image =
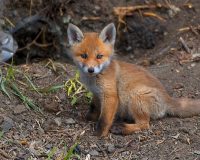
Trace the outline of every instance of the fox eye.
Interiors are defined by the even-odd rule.
[[[98,59],[100,59],[104,56],[102,54],[98,54],[96,57]]]
[[[79,55],[82,57],[80,58],[87,59],[88,57],[88,56],[85,52],[84,54]]]

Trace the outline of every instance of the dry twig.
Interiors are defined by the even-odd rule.
[[[90,20],[95,21],[96,20],[100,20],[100,17],[97,17],[93,16],[89,17],[83,16],[81,20],[82,21]]]
[[[196,31],[200,30],[200,25],[199,25],[195,27],[191,26],[178,29],[179,32],[186,32],[191,30],[195,35],[199,35],[200,34]]]
[[[144,17],[145,16],[149,16],[154,17],[162,21],[166,21],[166,20],[157,14],[152,12],[143,12]]]
[[[7,21],[10,25],[11,27],[15,27],[15,26],[10,19],[4,16],[5,21]]]
[[[187,53],[191,54],[191,51],[186,43],[182,37],[179,38],[181,39],[179,39],[183,47]]]

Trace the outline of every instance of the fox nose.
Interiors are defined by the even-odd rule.
[[[94,69],[95,68],[92,67],[88,68],[88,72],[91,73],[95,72],[94,71]]]

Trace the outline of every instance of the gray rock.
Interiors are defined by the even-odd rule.
[[[88,153],[92,156],[98,156],[99,154],[100,153],[96,150],[92,150]]]
[[[11,34],[4,32],[0,30],[0,62],[4,62],[11,58],[14,54],[16,51],[18,47],[17,43],[16,42],[13,38]]]
[[[52,144],[48,144],[44,147],[49,150],[52,149],[53,145]]]
[[[61,126],[62,122],[62,119],[59,117],[58,117],[54,119],[55,123],[59,126]]]
[[[64,121],[68,124],[74,124],[77,123],[73,120],[75,119],[69,118]]]
[[[195,149],[194,154],[200,155],[200,150],[196,150]]]
[[[17,105],[17,106],[13,108],[13,114],[17,115],[23,113],[27,111],[27,108],[23,105]]]
[[[99,11],[101,8],[100,6],[96,5],[94,6],[95,10]]]
[[[4,117],[4,120],[1,126],[0,127],[1,128],[3,132],[8,132],[14,125],[14,123],[12,119],[8,117]]]
[[[115,150],[115,146],[113,144],[109,144],[107,149],[108,153],[113,153]]]

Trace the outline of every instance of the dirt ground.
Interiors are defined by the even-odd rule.
[[[44,93],[40,94],[31,89],[22,73],[28,75],[34,85],[40,88],[55,85],[63,85],[65,81],[74,76],[75,70],[74,66],[63,62],[63,53],[51,48],[37,50],[32,49],[21,52],[17,52],[14,58],[19,65],[14,66],[14,69],[20,71],[15,73],[15,80],[19,85],[25,95],[30,98],[41,108],[42,112],[30,110],[20,101],[18,97],[12,94],[10,99],[0,91],[0,159],[4,160],[9,159],[21,160],[32,159],[62,159],[71,146],[77,143],[73,151],[81,157],[80,159],[89,159],[100,160],[104,159],[113,160],[135,159],[142,160],[171,160],[175,159],[196,160],[200,159],[200,116],[188,118],[165,117],[167,118],[151,121],[150,129],[127,136],[123,136],[111,134],[105,139],[101,139],[93,135],[95,127],[95,123],[86,121],[85,118],[88,108],[89,103],[80,98],[73,107],[70,103],[70,99],[66,96],[66,92],[63,88],[51,93]],[[173,5],[179,8],[180,10],[162,7],[154,9],[148,9],[134,12],[132,15],[125,17],[126,27],[120,26],[118,33],[118,38],[116,46],[116,58],[122,60],[142,65],[159,78],[171,96],[176,97],[187,97],[195,99],[200,98],[200,28],[195,29],[200,23],[200,5],[199,0],[182,1],[171,1]],[[113,13],[113,7],[118,6],[145,5],[154,4],[153,1],[126,1],[120,0],[74,1],[72,0],[67,3],[63,12],[63,16],[55,20],[59,25],[62,18],[70,15],[71,21],[79,26],[85,31],[98,31],[111,21],[114,21],[117,27],[119,25],[117,17]],[[23,8],[18,1],[9,1],[14,4],[6,11],[8,18],[14,20],[12,17],[13,12],[16,22],[21,17],[25,17],[29,15],[29,3]],[[155,17],[142,15],[144,11],[155,13],[164,19],[161,20]],[[30,58],[31,63],[25,65],[28,53],[35,55]],[[58,54],[56,58],[53,56],[40,56],[41,53]],[[8,66],[4,65],[1,68],[5,74]],[[20,48],[24,45],[14,34],[16,38],[20,43]],[[168,1],[156,1],[163,5]],[[34,9],[41,8],[38,2]],[[65,40],[66,32],[60,36]],[[51,61],[45,58],[55,58],[55,61]],[[184,44],[179,40],[180,36],[184,40]],[[63,31],[68,26],[63,24]],[[15,13],[12,9],[15,5],[16,5]],[[184,47],[185,43],[189,50]],[[179,30],[184,28],[184,32]],[[96,19],[93,17],[101,17]]]

